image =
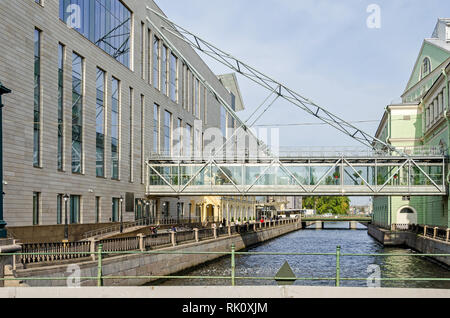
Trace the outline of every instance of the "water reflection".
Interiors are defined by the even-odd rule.
[[[358,230],[348,230],[348,223],[329,223],[324,230],[309,229],[298,231],[260,245],[247,249],[251,252],[287,252],[310,253],[336,253],[336,246],[340,245],[343,253],[371,254],[375,253],[402,254],[411,254],[415,251],[399,248],[385,248],[370,237],[364,227],[360,226]],[[368,278],[369,274],[368,269],[370,265],[374,264],[379,266],[383,278],[409,277],[413,278],[450,278],[450,270],[436,263],[421,257],[405,256],[400,257],[388,256],[384,257],[378,256],[346,256],[341,258],[341,277],[356,278]],[[238,255],[236,259],[236,277],[274,277],[286,260],[297,277],[332,278],[336,276],[336,256],[284,256],[262,255]],[[230,257],[225,257],[220,259],[186,272],[182,275],[197,276],[231,276],[231,264]],[[170,280],[160,281],[151,285],[172,286],[200,286],[204,285],[227,286],[231,284],[230,280],[211,279],[207,280],[193,279],[184,279],[182,280]],[[380,286],[385,287],[450,288],[450,281],[405,281],[399,282],[383,281]],[[306,281],[296,281],[294,285],[325,286],[335,286],[335,280],[310,280]],[[236,280],[236,285],[276,285],[275,281],[243,279],[245,280]],[[360,281],[341,281],[341,286],[367,286],[367,280]]]

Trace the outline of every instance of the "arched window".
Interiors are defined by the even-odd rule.
[[[400,212],[400,213],[409,214],[414,214],[414,211],[410,208],[403,208]]]
[[[425,57],[422,63],[421,72],[421,79],[428,75],[431,71],[431,62],[429,58],[427,57]]]

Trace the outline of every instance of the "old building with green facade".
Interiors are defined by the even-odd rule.
[[[442,152],[448,155],[450,142],[449,128],[450,124],[449,103],[450,49],[450,19],[438,19],[436,27],[431,37],[424,40],[405,90],[402,95],[402,103],[387,106],[375,136],[408,153],[412,149],[422,149],[425,153]],[[445,227],[450,227],[449,204],[449,196],[445,197],[374,197],[373,202],[373,220],[376,225],[386,228],[394,228],[398,224],[418,224]],[[439,175],[441,171],[427,171],[431,177]],[[448,183],[450,174],[444,175]]]

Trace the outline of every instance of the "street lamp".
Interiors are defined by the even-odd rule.
[[[121,213],[120,218],[120,233],[124,232],[123,231],[123,197],[121,194],[120,199],[120,210],[121,208],[120,215]]]
[[[0,84],[0,193],[4,194],[3,193],[3,147],[2,124],[2,111],[4,104],[3,106],[2,99],[2,95],[11,93],[11,90],[2,85],[1,81]],[[7,233],[5,228],[7,223],[4,221],[3,214],[3,195],[0,195],[0,240],[1,238],[5,238],[7,237]]]
[[[68,201],[70,197],[70,195],[68,194],[64,194],[63,198],[65,203],[65,217],[64,234],[64,240],[67,241],[68,241],[68,220],[67,207]]]

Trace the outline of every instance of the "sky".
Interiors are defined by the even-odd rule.
[[[399,102],[413,68],[424,38],[430,38],[438,18],[450,17],[450,1],[445,0],[276,0],[155,0],[159,6],[172,21],[273,78],[331,112],[348,121],[369,134],[374,136],[386,106],[393,102]],[[364,146],[331,127],[317,124],[318,120],[296,107],[278,100],[255,125],[278,125],[281,146],[304,147],[321,147]],[[245,120],[270,93],[246,79],[238,76],[246,110],[238,114]],[[230,73],[229,69],[201,55],[216,74]],[[369,10],[374,3],[380,9],[379,20],[373,20],[375,12]],[[368,24],[368,19],[378,27]]]

